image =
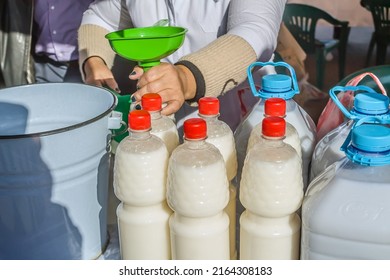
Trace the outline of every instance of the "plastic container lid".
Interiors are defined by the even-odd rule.
[[[275,98],[270,98],[266,100],[265,101],[264,108],[266,117],[267,116],[272,116],[285,117],[286,113],[286,101],[284,100],[285,99],[273,97]]]
[[[351,143],[353,146],[360,150],[368,152],[382,152],[390,150],[390,128],[382,125],[369,124],[365,124],[356,127],[352,130]]]
[[[387,96],[377,93],[360,93],[355,96],[354,103],[354,110],[358,113],[367,114],[371,115],[384,114],[388,112],[389,110],[389,99]]]
[[[220,106],[219,101],[219,99],[215,97],[204,97],[200,98],[198,103],[199,109],[199,114],[204,115],[218,115],[219,113]]]
[[[262,77],[262,89],[265,91],[274,93],[283,92],[291,90],[291,87],[292,81],[290,76],[281,74],[273,74],[269,75],[266,75]]]
[[[269,117],[265,117],[262,122],[262,133],[264,136],[271,137],[281,137],[285,136],[286,127],[286,123],[284,119],[280,117],[275,116],[271,116]]]
[[[147,130],[151,128],[151,117],[148,111],[144,110],[134,110],[129,113],[128,118],[129,128],[132,130]]]
[[[184,133],[184,138],[187,139],[198,140],[205,139],[207,136],[207,125],[205,120],[200,118],[192,118],[184,121],[183,127]]]
[[[141,104],[143,109],[149,111],[158,111],[162,109],[162,99],[160,95],[156,93],[146,93],[148,94],[144,94],[141,99]]]

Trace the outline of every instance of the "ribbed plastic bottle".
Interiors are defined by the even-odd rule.
[[[129,113],[129,135],[120,142],[117,148],[114,166],[114,188],[115,194],[121,202],[117,210],[121,259],[143,260],[150,259],[171,259],[171,253],[169,227],[169,218],[172,213],[166,202],[166,180],[169,154],[166,147],[162,140],[155,136],[150,134],[151,126],[151,116],[146,110],[134,110]]]
[[[162,105],[162,100],[160,95],[155,93],[147,93],[142,96],[141,101],[142,108],[150,113],[151,117],[151,123],[152,129],[150,133],[157,136],[163,140],[167,147],[169,154],[178,146],[179,142],[178,130],[174,122],[171,118],[167,116],[161,115]]]
[[[240,188],[240,201],[246,209],[241,215],[240,220],[240,259],[299,259],[300,237],[300,217],[296,212],[301,206],[303,195],[303,185],[301,161],[295,149],[284,141],[286,123],[284,119],[279,117],[265,117],[262,122],[262,130],[263,140],[258,143],[248,152],[244,164]]]
[[[236,188],[233,184],[232,181],[235,177],[237,173],[237,159],[233,133],[229,126],[224,122],[218,119],[220,106],[218,97],[204,97],[198,100],[199,116],[205,120],[207,125],[207,135],[206,142],[210,143],[217,147],[223,156],[226,166],[227,177],[229,181],[229,191],[230,195],[228,204],[225,210],[229,217],[230,222],[229,227],[230,251],[230,259],[237,259],[236,238],[236,199],[237,193]]]
[[[286,116],[286,101],[281,98],[270,98],[265,100],[264,107],[264,117],[275,116],[285,118]],[[295,127],[288,122],[286,122],[286,130],[285,137],[284,141],[292,146],[297,152],[299,157],[302,159],[302,155],[301,146],[299,135]],[[262,139],[262,121],[253,128],[249,138],[248,143],[247,152],[257,143]]]
[[[344,152],[340,150],[343,143],[347,137],[354,123],[365,117],[372,116],[384,116],[389,115],[389,98],[386,96],[376,92],[371,88],[364,86],[359,86],[355,87],[351,86],[345,87],[336,86],[330,90],[330,96],[343,113],[348,120],[338,127],[326,134],[317,144],[314,151],[311,164],[310,179],[312,180],[330,165],[345,156]],[[348,90],[358,92],[355,96],[352,110],[348,111],[337,98],[335,92],[340,91],[346,91]]]
[[[205,141],[207,134],[206,122],[200,118],[191,118],[184,121],[184,143],[178,146],[173,152],[169,160],[167,186],[167,196],[168,204],[174,212],[171,216],[169,223],[171,234],[172,258],[180,260],[196,259],[201,260],[230,260],[229,239],[229,218],[224,209],[229,201],[229,186],[224,159],[218,149],[213,145]]]
[[[261,98],[258,104],[256,104],[251,112],[245,120],[239,125],[234,134],[236,146],[238,162],[237,182],[241,181],[241,172],[246,153],[248,141],[252,130],[264,117],[264,108],[265,100],[275,97],[286,99],[286,121],[292,124],[296,129],[300,138],[302,157],[304,189],[307,188],[309,177],[309,169],[313,151],[316,143],[316,127],[314,122],[308,113],[303,109],[293,100],[293,96],[299,93],[298,83],[296,79],[295,71],[289,64],[282,62],[269,62],[265,63],[259,62],[255,62],[248,67],[247,71],[249,84],[254,95]],[[280,74],[270,74],[262,77],[262,82],[261,89],[257,90],[252,75],[252,69],[257,66],[266,66],[269,65],[286,67],[290,71],[291,76]]]
[[[302,206],[302,226],[301,259],[328,259],[369,260],[389,259],[390,251],[390,128],[383,125],[370,123],[355,126],[346,141],[348,145],[345,149],[346,157],[329,166],[326,170],[314,179],[307,191]]]

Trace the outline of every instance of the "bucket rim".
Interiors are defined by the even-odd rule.
[[[103,118],[109,114],[114,110],[118,103],[118,98],[110,90],[103,87],[96,86],[79,83],[63,82],[52,82],[48,83],[40,83],[20,85],[7,87],[0,90],[1,95],[2,90],[14,88],[22,88],[34,86],[56,86],[69,84],[87,88],[94,88],[109,93],[113,98],[113,104],[106,110],[102,113],[92,118],[82,122],[72,125],[55,129],[45,131],[41,132],[37,132],[24,134],[0,135],[0,140],[9,139],[7,140],[14,139],[32,138],[37,137],[48,136],[65,132],[79,128],[95,122]]]

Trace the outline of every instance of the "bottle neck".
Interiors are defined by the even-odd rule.
[[[184,143],[186,144],[189,149],[202,149],[207,145],[206,142],[206,138],[202,139],[188,139],[184,138]]]
[[[154,120],[162,118],[161,111],[162,110],[157,110],[159,111],[149,111],[149,113],[151,117],[152,120]]]
[[[146,130],[129,130],[130,135],[132,139],[140,140],[141,139],[146,139],[151,137],[150,130],[150,129]]]
[[[209,115],[199,114],[198,113],[199,117],[203,118],[206,122],[211,122],[218,121],[219,114],[215,115]]]
[[[285,136],[277,137],[273,137],[262,135],[262,139],[263,138],[270,141],[277,142],[283,142],[283,141],[285,138]]]

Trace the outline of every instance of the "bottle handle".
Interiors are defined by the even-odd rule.
[[[347,109],[340,101],[337,97],[336,93],[334,92],[349,91],[359,91],[357,90],[365,91],[371,93],[377,93],[376,91],[369,87],[362,85],[358,86],[336,86],[332,88],[329,90],[329,94],[331,98],[336,105],[348,119],[355,120],[357,117],[351,114]]]
[[[295,71],[290,65],[284,62],[261,62],[257,61],[259,62],[255,62],[248,66],[247,71],[248,81],[252,92],[254,96],[260,96],[260,94],[258,90],[257,92],[256,86],[253,79],[252,71],[255,66],[262,66],[260,67],[269,66],[279,66],[287,68],[289,70],[292,80],[292,88],[297,95],[299,92],[298,82],[297,81]]]

